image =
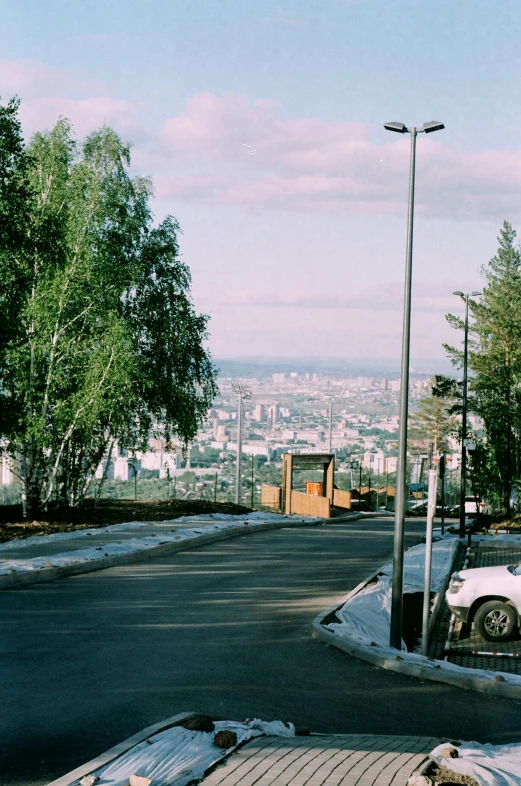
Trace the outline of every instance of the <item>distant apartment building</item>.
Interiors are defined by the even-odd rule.
[[[268,425],[274,426],[278,422],[280,413],[278,404],[274,403],[268,407],[267,413]]]
[[[272,375],[272,379],[275,384],[280,384],[284,382],[285,380],[285,373],[273,373]]]
[[[388,383],[388,389],[392,391],[393,392],[400,392],[401,382],[400,380],[390,380]]]
[[[258,422],[264,422],[266,417],[266,413],[264,404],[257,403],[254,408],[252,415],[252,419]]]

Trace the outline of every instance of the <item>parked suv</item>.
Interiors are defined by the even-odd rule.
[[[479,568],[462,570],[452,575],[446,595],[446,599],[450,609],[461,620],[474,623],[477,630],[484,639],[497,642],[508,638],[520,623],[521,601],[521,562],[519,565]]]

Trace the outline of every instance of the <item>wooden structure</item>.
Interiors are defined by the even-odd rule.
[[[262,484],[261,489],[261,505],[279,510],[280,510],[281,504],[281,487],[268,484]]]
[[[283,461],[282,472],[282,509],[285,514],[295,513],[308,516],[317,516],[328,519],[331,515],[331,507],[334,502],[334,454],[299,454],[285,453],[282,457]],[[322,496],[315,494],[307,494],[293,490],[293,470],[298,469],[317,469],[322,467],[323,474],[322,487],[323,492]]]

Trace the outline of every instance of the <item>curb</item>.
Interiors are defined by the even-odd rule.
[[[201,535],[190,540],[179,543],[174,542],[163,544],[143,550],[91,560],[86,562],[8,574],[0,576],[0,590],[13,588],[51,581],[56,579],[95,571],[121,565],[131,564],[157,556],[191,549],[217,541],[240,536],[247,533],[267,531],[273,529],[319,526],[328,523],[330,519],[318,520],[320,521],[300,522],[285,521],[268,523],[252,526],[247,523],[242,526]]]
[[[473,670],[460,668],[470,674],[449,672],[443,672],[441,666],[434,665],[430,667],[402,660],[399,653],[395,657],[386,656],[374,651],[372,647],[354,641],[346,637],[341,638],[324,627],[323,621],[348,600],[355,595],[377,576],[384,566],[382,566],[348,593],[341,602],[334,605],[317,616],[311,624],[311,637],[380,668],[414,677],[418,679],[444,683],[463,689],[469,689],[489,695],[509,699],[521,700],[521,685],[514,685],[503,682],[499,682],[473,674]],[[438,613],[441,602],[433,609],[433,616]],[[440,597],[444,597],[444,592],[440,588]],[[449,573],[447,581],[451,579]],[[429,633],[432,631],[429,624]]]
[[[142,742],[150,736],[166,729],[180,725],[185,721],[200,713],[192,712],[178,714],[148,727],[119,743],[100,755],[70,772],[46,785],[49,786],[71,786],[81,778],[92,773],[99,768],[109,763],[120,756],[132,747]]]

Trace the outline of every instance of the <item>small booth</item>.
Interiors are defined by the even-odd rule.
[[[351,510],[351,492],[337,489],[334,484],[334,454],[324,453],[310,453],[306,454],[286,453],[282,457],[282,487],[262,484],[262,504],[268,507],[280,509],[285,514],[291,513],[309,517],[331,518],[333,507]],[[309,470],[321,472],[321,479],[307,480],[300,484],[306,491],[302,491],[294,489],[294,471]]]

